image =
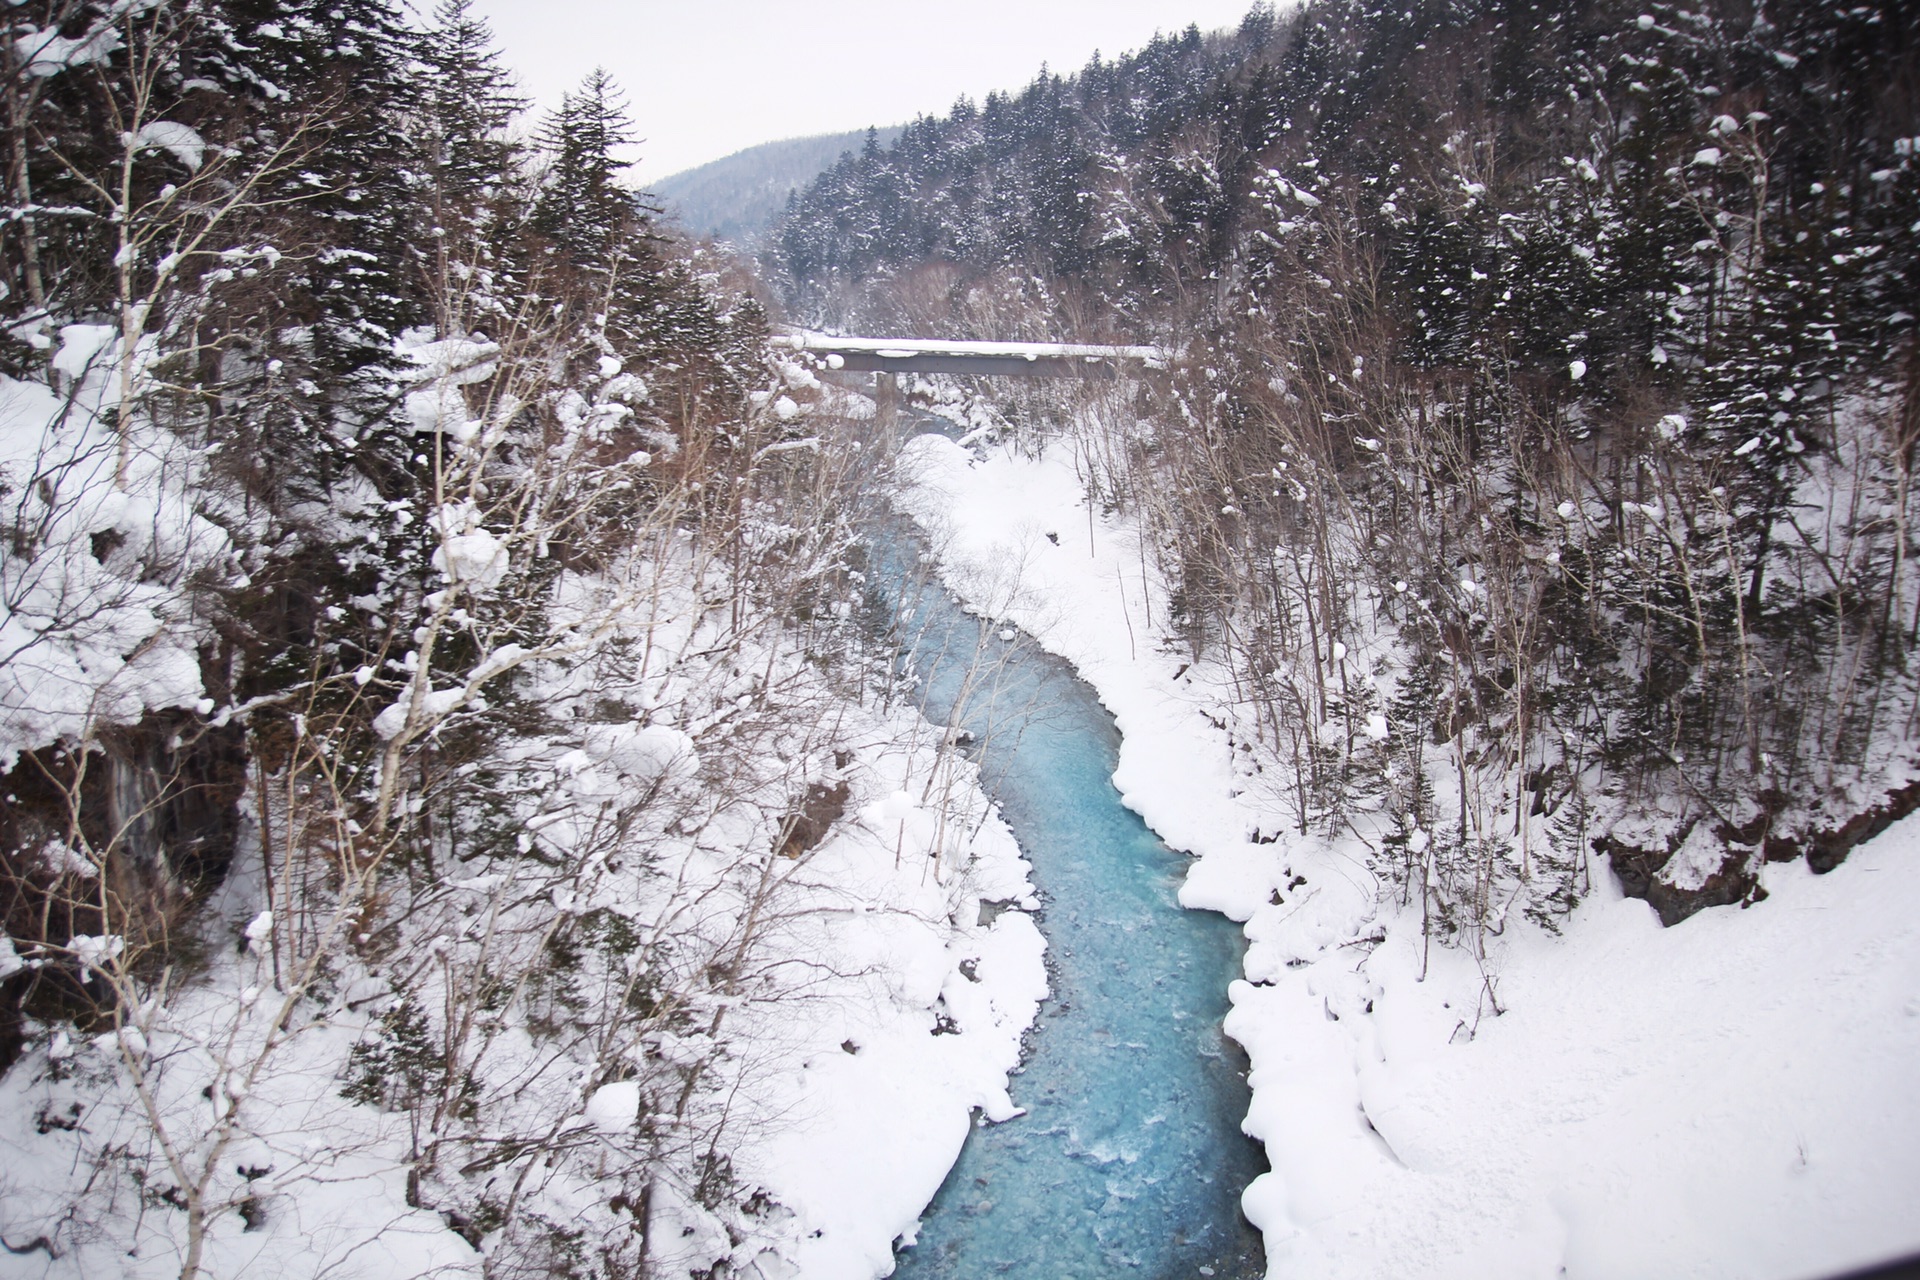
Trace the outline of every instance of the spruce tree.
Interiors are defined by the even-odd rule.
[[[636,138],[617,86],[603,69],[596,69],[545,123],[538,138],[550,161],[531,215],[532,228],[546,239],[545,256],[557,269],[543,277],[542,289],[580,316],[582,353],[655,358],[715,347],[723,340],[716,310],[684,269],[663,259],[654,222],[655,209],[621,178],[632,163],[621,156]]]
[[[431,283],[436,329],[446,335],[456,328],[488,327],[510,310],[511,282],[524,274],[514,268],[513,242],[525,208],[519,181],[523,151],[507,131],[525,105],[493,44],[491,32],[468,0],[440,0],[433,27],[422,37],[420,53],[424,82],[416,134],[425,165],[427,226],[422,226],[415,250]]]
[[[477,203],[499,187],[516,162],[518,151],[507,130],[526,103],[515,91],[513,77],[504,67],[487,23],[474,12],[472,0],[441,0],[434,12],[434,24],[421,40],[420,55],[424,79],[420,144],[433,178],[436,198],[454,205]]]
[[[608,271],[646,225],[648,211],[637,195],[619,180],[632,163],[619,155],[634,143],[633,126],[616,85],[604,68],[596,68],[547,120],[538,137],[552,161],[534,210],[533,227],[549,238],[572,263],[588,270]]]
[[[319,497],[348,473],[364,474],[387,499],[401,499],[414,488],[411,439],[394,425],[408,365],[396,350],[401,335],[433,318],[414,246],[426,222],[424,162],[413,136],[420,94],[419,41],[389,0],[230,0],[227,11],[237,42],[250,50],[262,100],[255,131],[262,143],[298,137],[305,159],[273,192],[280,216],[262,231],[284,255],[276,288],[260,301],[253,369],[276,371],[248,396],[248,412],[288,485]]]

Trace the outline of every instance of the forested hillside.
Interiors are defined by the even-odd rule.
[[[500,56],[465,0],[413,21],[388,1],[30,0],[9,7],[3,69],[8,163],[0,241],[0,1053],[0,1271],[41,1275],[724,1275],[766,1254],[779,1275],[806,1249],[870,1273],[933,1189],[900,1179],[902,1205],[844,1198],[818,1172],[821,1127],[875,1091],[861,1044],[890,1044],[899,1106],[949,1121],[934,1144],[897,1143],[896,1163],[944,1169],[973,1100],[1002,1087],[1040,975],[1021,862],[962,758],[917,715],[854,571],[854,533],[888,471],[886,445],[807,371],[771,357],[750,279],[666,236],[622,173],[633,129],[610,77],[596,72],[542,121],[525,121]],[[964,1029],[946,1013],[941,981],[964,962],[972,1010]],[[979,925],[981,896],[1014,910]]]
[[[900,131],[895,127],[820,135],[764,143],[652,183],[650,188],[673,220],[691,234],[732,242],[746,248],[757,247],[794,195],[846,153],[860,150],[870,136],[878,143],[890,142]]]
[[[913,123],[892,147],[849,156],[802,195],[777,233],[783,286],[806,319],[969,336],[1105,335],[1172,343],[1181,358],[1121,411],[1056,397],[1053,417],[1089,436],[1090,491],[1146,522],[1190,653],[1230,664],[1239,732],[1275,771],[1275,815],[1299,832],[1363,830],[1373,866],[1448,935],[1477,939],[1518,909],[1549,923],[1587,889],[1594,852],[1668,920],[1751,896],[1761,860],[1804,857],[1822,869],[1915,802],[1915,650],[1920,624],[1912,526],[1915,449],[1920,440],[1920,84],[1916,13],[1908,4],[1426,4],[1405,8],[1323,0],[1284,14],[1257,6],[1234,33],[1163,36],[1139,52]]]

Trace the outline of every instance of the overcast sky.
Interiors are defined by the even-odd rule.
[[[1079,69],[1096,49],[1109,56],[1139,47],[1158,31],[1236,26],[1253,0],[814,0],[475,0],[524,88],[544,110],[597,64],[606,66],[626,92],[642,142],[635,176],[645,183],[769,140],[906,122],[917,113],[942,114],[962,92],[978,100],[991,90],[1012,90],[1031,80],[1043,62],[1063,74]]]

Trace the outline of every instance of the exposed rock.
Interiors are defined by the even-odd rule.
[[[1837,867],[1858,844],[1883,832],[1895,822],[1920,809],[1920,778],[1883,795],[1882,800],[1837,822],[1814,813],[1795,821],[1777,817],[1778,796],[1762,797],[1765,806],[1756,817],[1737,828],[1697,820],[1673,834],[1662,845],[1652,846],[1607,834],[1594,840],[1595,851],[1607,857],[1625,895],[1646,900],[1669,927],[1708,907],[1755,901],[1764,896],[1758,885],[1761,862],[1785,862],[1804,857],[1812,871],[1823,874]]]
[[[802,800],[783,822],[778,851],[784,856],[796,859],[809,852],[823,840],[834,823],[843,816],[850,796],[850,784],[842,778],[831,785],[821,782],[810,784]],[[844,769],[851,759],[850,753],[843,753],[836,758],[836,767]]]
[[[1708,907],[1727,905],[1745,900],[1757,888],[1759,860],[1751,846],[1727,842],[1717,833],[1696,822],[1676,833],[1663,846],[1651,847],[1606,834],[1594,840],[1595,850],[1608,858],[1625,895],[1646,900],[1655,910],[1664,925],[1671,926]],[[1685,847],[1687,858],[1676,858]]]

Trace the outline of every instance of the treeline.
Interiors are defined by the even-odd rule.
[[[490,1275],[721,1274],[777,1237],[783,1214],[731,1172],[731,1142],[757,1122],[731,1038],[791,991],[769,941],[792,925],[787,882],[828,822],[844,737],[892,732],[861,713],[844,560],[876,469],[846,425],[810,423],[818,382],[767,361],[764,312],[741,271],[667,239],[622,173],[633,134],[612,81],[597,72],[535,129],[467,0],[448,0],[419,28],[388,1],[26,0],[9,8],[1,53],[8,165],[0,224],[0,510],[0,769],[0,1057],[10,1150],[5,1236],[67,1268],[237,1274],[267,1238],[320,1271],[377,1236],[407,1274],[472,1264]]]
[[[1920,592],[1913,570],[1912,475],[1920,432],[1920,165],[1920,21],[1906,4],[1423,4],[1401,9],[1327,0],[1281,18],[1257,7],[1234,34],[1162,38],[1141,53],[914,126],[894,147],[846,160],[795,202],[779,235],[794,300],[824,321],[882,315],[934,326],[1005,306],[1031,327],[1168,339],[1184,358],[1098,445],[1109,499],[1141,510],[1159,547],[1188,643],[1230,665],[1245,723],[1290,777],[1281,802],[1300,830],[1364,830],[1379,867],[1445,926],[1496,930],[1512,908],[1549,919],[1585,890],[1595,849],[1669,920],[1752,892],[1759,859],[1806,856],[1823,867],[1910,804]]]

